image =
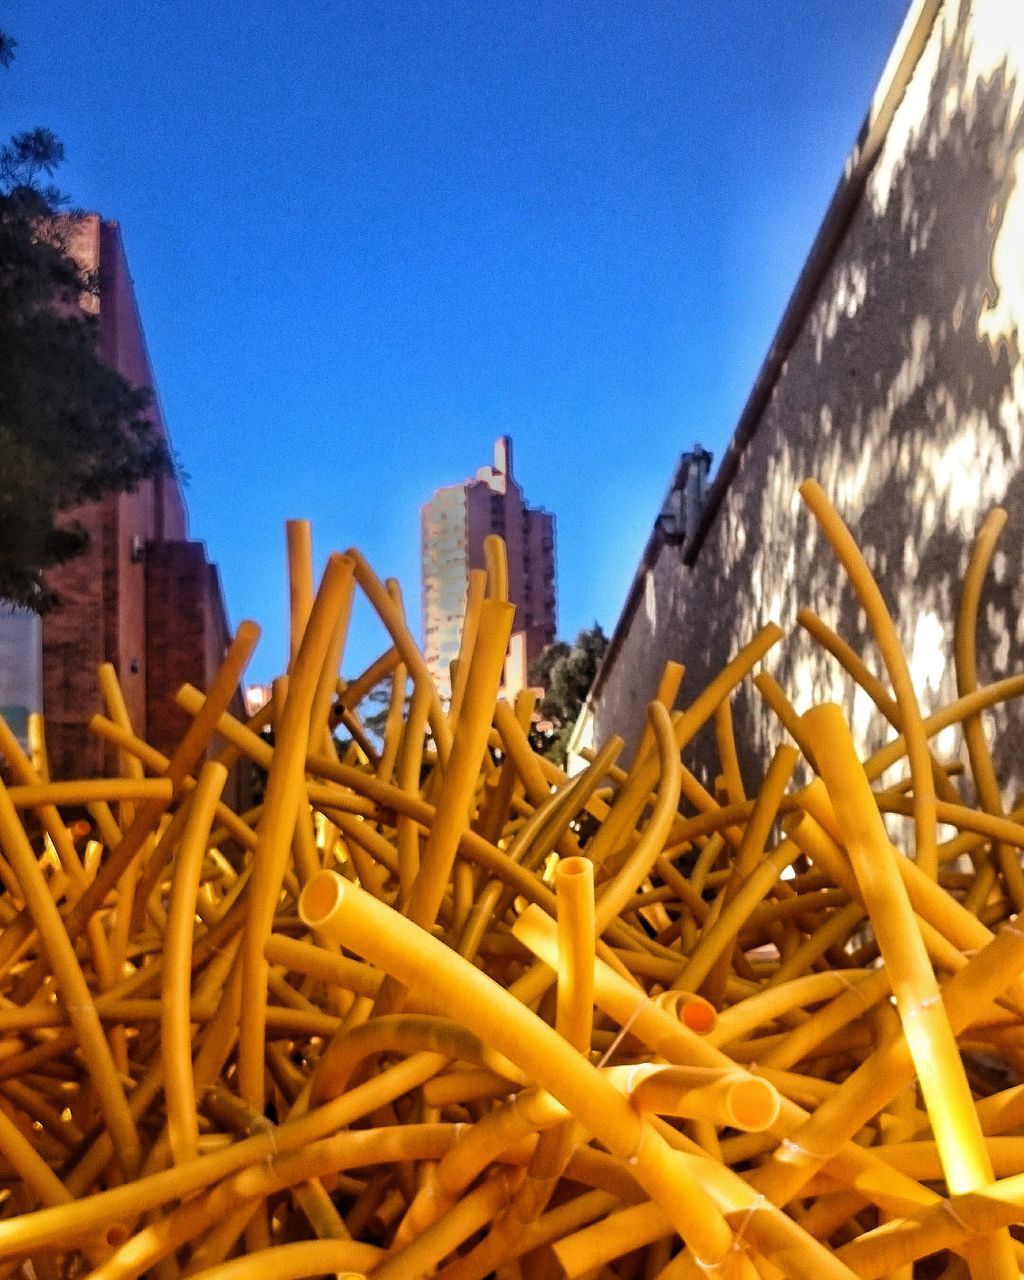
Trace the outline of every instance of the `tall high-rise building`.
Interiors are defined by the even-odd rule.
[[[525,662],[537,656],[555,639],[556,611],[554,539],[555,517],[549,512],[529,507],[512,473],[512,440],[504,435],[495,442],[493,465],[482,467],[468,481],[438,489],[422,509],[421,528],[424,644],[427,663],[442,695],[450,692],[450,662],[458,656],[469,570],[484,567],[484,539],[494,532],[506,541],[510,600],[516,605],[514,652]]]

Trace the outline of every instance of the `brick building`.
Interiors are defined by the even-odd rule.
[[[87,529],[90,540],[86,553],[49,572],[48,579],[63,603],[41,620],[22,614],[0,616],[0,656],[7,670],[0,678],[0,698],[15,727],[28,711],[44,711],[51,767],[55,778],[101,773],[108,763],[103,745],[86,731],[89,718],[101,708],[95,669],[106,660],[117,670],[136,732],[165,753],[171,751],[190,721],[173,703],[173,692],[186,680],[205,688],[220,661],[230,634],[217,569],[208,562],[203,543],[188,540],[186,508],[178,479],[173,475],[142,483],[134,493],[114,494],[70,513]],[[106,361],[133,383],[153,389],[152,417],[162,435],[167,436],[118,225],[91,214],[78,220],[70,247],[85,269],[99,277],[98,297],[90,302],[98,316],[100,352]]]
[[[504,435],[495,442],[493,465],[482,467],[465,483],[440,488],[422,509],[421,528],[424,644],[425,658],[438,687],[446,696],[449,691],[450,663],[458,655],[469,570],[484,567],[484,540],[490,532],[503,536],[508,553],[509,599],[517,606],[512,651],[523,666],[555,639],[556,611],[554,541],[554,515],[528,505],[512,472],[512,440]]]

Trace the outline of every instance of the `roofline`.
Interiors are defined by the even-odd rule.
[[[598,696],[624,640],[628,623],[636,612],[644,588],[646,573],[654,567],[661,549],[669,541],[656,520],[643,550],[640,563],[630,584],[624,605],[610,639],[581,712],[581,716]],[[680,457],[660,509],[666,507],[674,491],[685,483],[691,454],[685,453]]]
[[[943,0],[913,0],[882,72],[868,111],[779,324],[707,494],[694,534],[683,548],[682,563],[692,567],[708,535],[747,445],[755,434],[767,404],[857,208],[896,111],[923,50]],[[639,603],[647,571],[652,568],[665,541],[656,525],[646,544],[603,659],[580,716],[591,710],[605,684]]]

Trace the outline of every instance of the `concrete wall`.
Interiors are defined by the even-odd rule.
[[[799,500],[795,487],[804,477],[816,477],[852,528],[898,622],[925,710],[955,697],[951,642],[960,584],[975,530],[990,507],[1001,502],[1011,515],[983,600],[978,643],[982,680],[1020,670],[1024,656],[1024,368],[1021,357],[1024,303],[1024,23],[1016,7],[1001,0],[915,5],[873,111],[887,91],[893,108],[870,167],[839,192],[726,461],[696,543],[682,548],[652,541],[593,696],[591,731],[599,742],[614,730],[634,740],[666,659],[685,662],[684,703],[770,618],[781,622],[788,635],[765,662],[800,709],[822,698],[843,702],[863,746],[884,733],[866,698],[804,636],[795,624],[797,608],[810,605],[880,671],[862,611],[828,546]],[[737,729],[752,774],[783,735],[748,684],[735,698]],[[1022,711],[996,715],[996,728],[1014,725],[996,741],[1000,776],[1012,789],[1024,783]],[[706,774],[716,769],[706,736],[696,755]],[[874,117],[850,160],[849,174],[861,164]]]

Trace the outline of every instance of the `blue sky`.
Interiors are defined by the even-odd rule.
[[[0,130],[50,126],[68,151],[59,179],[76,204],[120,221],[166,416],[189,483],[191,530],[220,565],[232,623],[253,616],[266,630],[250,676],[265,681],[284,663],[284,519],[310,517],[318,556],[355,544],[400,584],[419,632],[419,508],[436,486],[460,481],[489,459],[494,435],[514,437],[516,470],[529,500],[557,514],[559,632],[569,638],[596,619],[611,630],[678,455],[698,440],[720,458],[812,240],[906,9],[905,0],[675,0],[386,3],[94,1],[58,9],[30,0],[10,0],[1,23],[20,42],[14,66],[0,78]],[[370,660],[382,640],[360,614],[347,667]]]

